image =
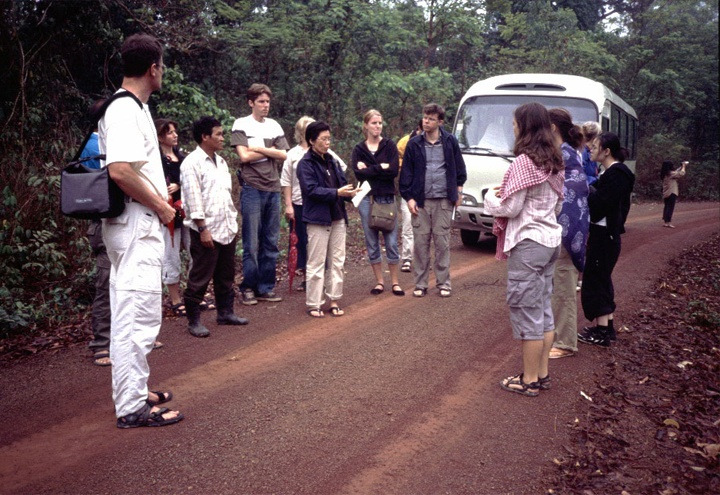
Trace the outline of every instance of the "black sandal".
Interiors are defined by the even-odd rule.
[[[331,306],[329,309],[331,316],[335,317],[339,317],[344,316],[345,312],[340,307],[336,306]]]
[[[516,393],[530,397],[535,397],[539,395],[539,389],[542,387],[538,381],[529,383],[525,383],[523,380],[523,373],[512,377],[509,377],[501,381],[500,385],[503,390]]]
[[[549,373],[547,376],[543,378],[539,378],[537,383],[539,384],[539,388],[542,390],[547,390],[551,389],[551,379]]]
[[[380,283],[377,283],[373,289],[371,289],[370,293],[373,295],[378,295],[384,292],[384,284]]]
[[[403,290],[399,284],[393,284],[392,287],[392,293],[397,296],[404,296],[405,294],[404,290]]]
[[[427,292],[427,288],[416,287],[413,292],[413,296],[416,297],[422,297],[426,296]]]
[[[179,317],[186,316],[187,314],[186,309],[184,303],[180,302],[181,303],[173,304],[170,307],[170,308],[174,316]]]
[[[140,410],[117,419],[117,427],[123,429],[142,427],[153,427],[164,426],[176,423],[184,419],[183,415],[178,413],[177,417],[166,419],[162,415],[170,411],[166,408],[162,408],[152,413],[152,405],[146,403]]]
[[[172,400],[173,396],[171,391],[164,392],[156,391],[150,391],[158,396],[158,401],[154,401],[150,399],[148,394],[146,402],[152,406],[154,406],[166,403]]]
[[[314,318],[322,318],[324,317],[324,313],[321,308],[310,308],[306,310],[306,313],[310,316]]]

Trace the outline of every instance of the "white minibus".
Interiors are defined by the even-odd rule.
[[[575,123],[581,124],[588,121],[600,122],[603,130],[608,130],[618,135],[629,154],[626,163],[634,173],[638,124],[637,115],[632,107],[601,83],[579,76],[555,74],[509,74],[489,78],[475,83],[462,98],[454,124],[454,134],[458,140],[467,169],[467,181],[463,187],[462,204],[458,207],[453,220],[453,227],[460,229],[462,241],[465,245],[475,245],[483,234],[491,235],[493,218],[483,213],[483,197],[489,188],[500,185],[504,174],[513,158],[514,136],[512,122],[514,109],[523,103],[538,102],[549,108],[560,107],[569,111]]]

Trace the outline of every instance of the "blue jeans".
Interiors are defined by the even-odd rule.
[[[246,185],[242,187],[240,202],[242,215],[243,271],[243,281],[240,286],[240,290],[253,289],[256,294],[264,294],[274,290],[276,279],[276,264],[279,253],[278,244],[280,221],[280,192],[259,191],[251,186]]]
[[[382,255],[379,242],[379,236],[380,232],[369,227],[369,223],[371,204],[371,196],[367,195],[361,202],[358,208],[361,218],[365,238],[365,242],[368,254],[368,258],[371,265],[381,263],[382,259]],[[396,221],[395,227],[392,231],[383,233],[386,251],[386,255],[388,264],[398,264],[400,260],[398,245],[398,225]],[[393,202],[395,198],[393,194],[385,196],[375,196],[375,201],[381,203],[387,204]]]

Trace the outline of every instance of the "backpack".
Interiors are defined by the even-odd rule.
[[[96,169],[88,167],[85,163],[92,160],[105,160],[106,156],[102,154],[79,159],[98,122],[112,102],[123,97],[132,97],[142,110],[143,104],[133,93],[126,91],[111,96],[102,106],[95,117],[92,128],[85,138],[72,160],[61,172],[61,210],[64,215],[73,218],[98,220],[102,218],[113,218],[119,216],[125,210],[125,194],[111,178],[107,167]]]

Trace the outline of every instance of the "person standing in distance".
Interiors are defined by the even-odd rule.
[[[121,48],[124,77],[120,91],[129,91],[134,97],[121,98],[111,104],[98,126],[100,152],[106,155],[105,163],[111,177],[126,194],[126,208],[120,216],[103,220],[103,239],[111,264],[110,278],[112,385],[118,428],[170,425],[184,419],[181,413],[156,406],[172,399],[171,392],[148,392],[149,369],[147,358],[160,329],[162,318],[162,292],[161,279],[164,251],[163,226],[175,218],[175,209],[169,205],[156,130],[147,103],[151,94],[161,88],[164,67],[162,46],[158,40],[148,34],[136,34],[127,38]]]
[[[431,240],[435,247],[435,257],[434,270],[440,297],[451,297],[450,270],[450,232],[454,207],[460,206],[462,189],[467,177],[465,164],[456,138],[442,128],[445,116],[444,108],[434,103],[429,103],[423,109],[423,132],[409,140],[405,152],[399,186],[401,195],[407,202],[412,218],[414,243],[413,254],[413,271],[415,282],[414,297],[424,297],[427,293],[430,264],[430,246]]]
[[[234,122],[232,129],[231,143],[240,158],[241,166],[239,176],[242,187],[240,199],[242,218],[243,278],[240,288],[243,305],[254,305],[259,301],[278,302],[282,300],[274,291],[276,279],[276,264],[279,253],[278,242],[280,223],[280,171],[289,146],[282,129],[275,120],[268,118],[272,93],[267,85],[255,83],[247,90],[247,99],[251,114]]]

